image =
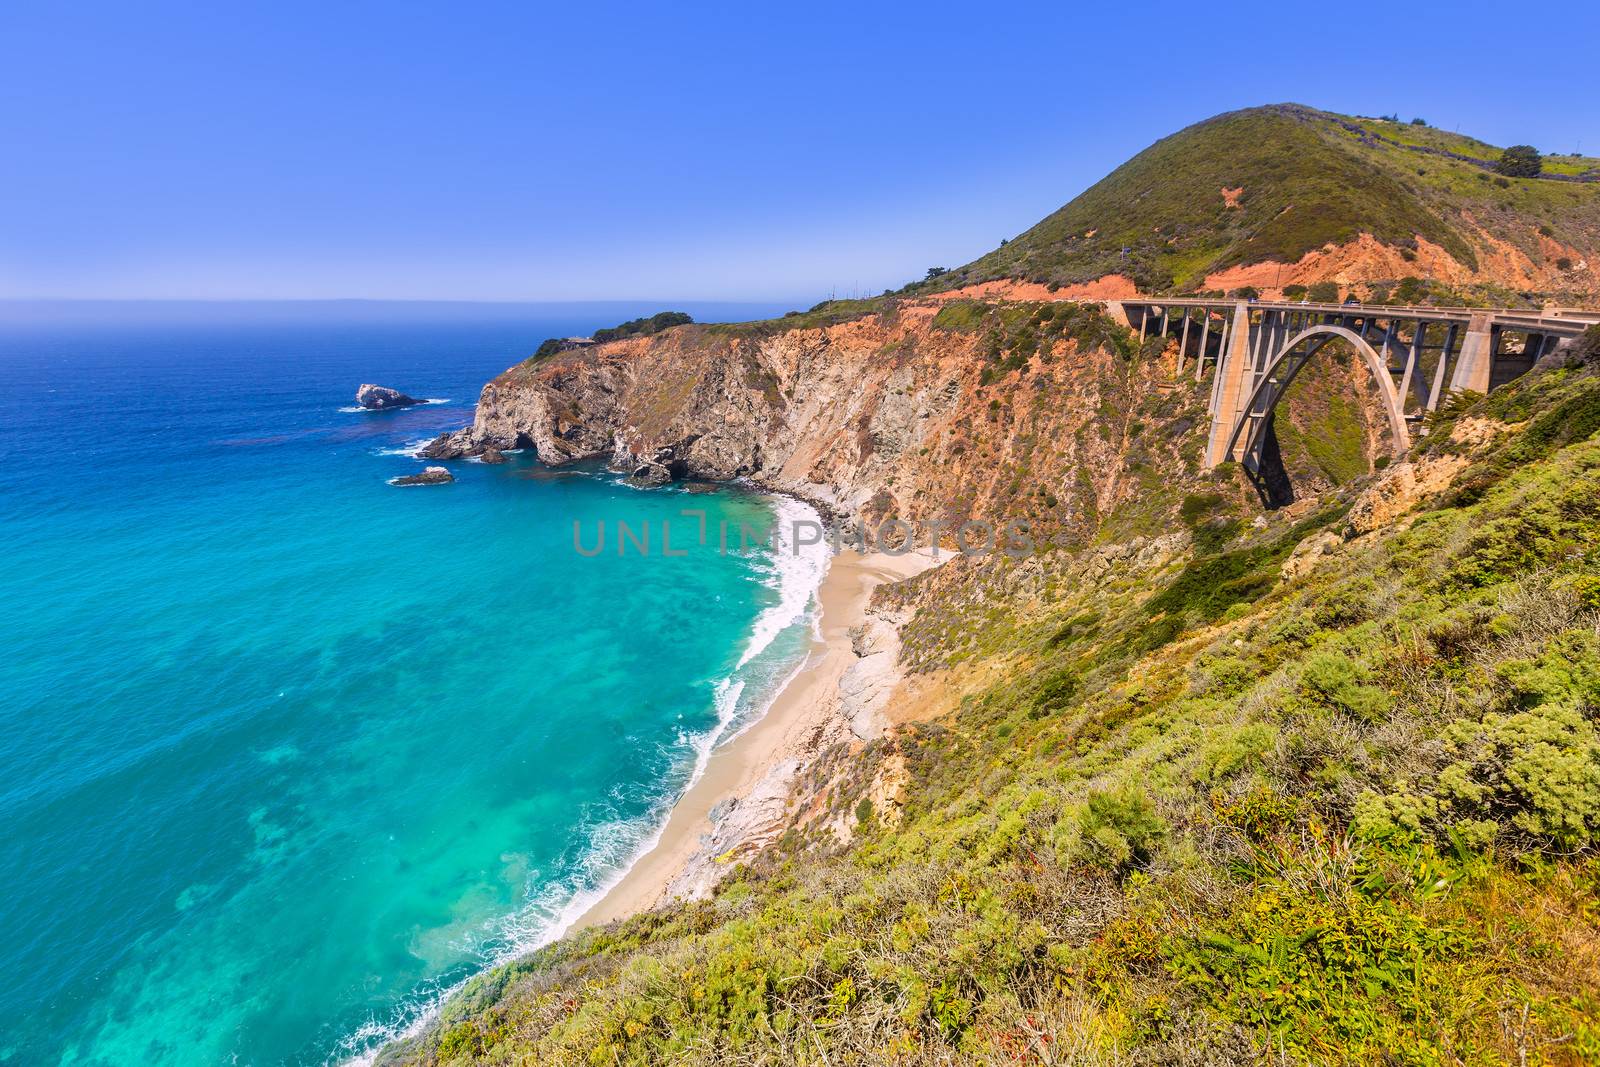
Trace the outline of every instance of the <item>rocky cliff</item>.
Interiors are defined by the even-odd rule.
[[[746,479],[756,485],[793,493],[874,525],[891,516],[917,523],[1025,519],[1043,538],[1078,543],[1109,524],[1116,533],[1158,529],[1184,495],[1171,490],[1197,474],[1205,430],[1204,393],[1188,377],[1175,381],[1175,358],[1152,341],[1145,351],[1095,308],[1073,304],[941,304],[906,302],[843,322],[784,329],[782,323],[684,327],[519,364],[485,386],[473,425],[432,442],[424,454],[445,460],[494,449],[532,448],[546,465],[598,458],[647,485],[675,478]]]

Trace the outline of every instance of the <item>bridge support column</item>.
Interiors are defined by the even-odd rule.
[[[1251,332],[1248,303],[1240,302],[1235,305],[1232,327],[1225,350],[1219,354],[1217,403],[1213,415],[1203,468],[1209,471],[1228,459],[1227,446],[1234,427],[1241,416],[1240,406],[1247,402],[1250,390],[1251,350]],[[1245,443],[1242,435],[1237,450],[1242,453]]]
[[[1489,314],[1473,314],[1469,321],[1450,386],[1452,392],[1467,390],[1482,393],[1489,392],[1493,359],[1493,346],[1491,319]]]

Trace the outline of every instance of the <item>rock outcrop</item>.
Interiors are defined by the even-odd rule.
[[[447,468],[436,466],[429,466],[419,474],[403,476],[393,479],[390,484],[397,486],[410,486],[448,484],[454,481],[454,477]]]
[[[791,791],[802,766],[800,759],[790,758],[776,762],[752,789],[743,796],[731,797],[716,806],[710,813],[711,831],[702,837],[695,855],[667,886],[666,897],[678,899],[703,899],[738,862],[747,860],[777,839],[789,824]]]
[[[356,400],[360,407],[370,410],[388,410],[418,405],[426,402],[409,396],[394,389],[373,384],[363,384],[357,389]]]
[[[1181,500],[1184,478],[1200,479],[1196,458],[1205,426],[1203,390],[1171,387],[1175,357],[1133,359],[1098,341],[1046,341],[1029,358],[999,359],[987,329],[935,325],[941,303],[907,302],[825,327],[783,329],[780,322],[726,327],[686,326],[526,362],[499,375],[482,390],[473,425],[435,439],[420,451],[428,459],[451,459],[516,448],[532,449],[547,467],[599,459],[639,486],[736,479],[806,498],[826,512],[875,527],[886,518],[948,523],[946,537],[967,520],[1026,520],[1040,542],[1081,544],[1109,517],[1133,508],[1154,533],[1166,523],[1158,510]],[[1163,471],[1163,493],[1154,506],[1144,471]]]

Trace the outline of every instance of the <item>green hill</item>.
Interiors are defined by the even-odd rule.
[[[939,288],[1008,277],[1066,286],[1121,272],[1149,292],[1196,289],[1209,273],[1237,265],[1269,261],[1289,263],[1328,243],[1344,243],[1364,232],[1402,249],[1414,249],[1418,236],[1441,247],[1465,267],[1478,268],[1485,234],[1519,249],[1541,264],[1548,256],[1544,235],[1589,255],[1600,250],[1600,184],[1566,179],[1600,175],[1600,158],[1546,157],[1543,177],[1510,180],[1471,160],[1498,161],[1501,149],[1467,137],[1408,123],[1346,117],[1289,104],[1237,111],[1203,121],[1156,143],[1013,241],[938,280]],[[1235,206],[1229,206],[1223,190],[1239,190]]]

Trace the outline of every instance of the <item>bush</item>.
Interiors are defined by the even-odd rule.
[[[1336,651],[1324,650],[1311,653],[1303,663],[1301,675],[1301,692],[1323,705],[1364,721],[1375,721],[1389,708],[1389,694],[1371,682],[1371,675],[1367,668]]]
[[[651,335],[671,327],[693,323],[693,318],[686,313],[667,311],[645,318],[640,318],[623,323],[616,327],[594,331],[593,338],[596,344],[632,336]]]
[[[1414,276],[1407,276],[1401,279],[1395,293],[1395,297],[1401,304],[1415,304],[1425,299],[1427,292],[1427,284],[1421,278]]]
[[[1566,849],[1585,847],[1600,828],[1600,745],[1593,723],[1573,707],[1547,705],[1509,715],[1487,714],[1480,723],[1454,723],[1445,736],[1456,759],[1440,773],[1439,790],[1463,815],[1501,818],[1532,838]]]
[[[1083,845],[1093,863],[1123,872],[1149,860],[1154,847],[1166,832],[1166,824],[1147,795],[1136,786],[1126,786],[1114,791],[1094,791],[1089,795],[1085,809],[1078,819]]]
[[[1496,166],[1496,170],[1502,175],[1521,178],[1534,177],[1542,172],[1542,159],[1539,152],[1534,147],[1527,145],[1514,145],[1504,150]]]
[[[1291,299],[1299,299],[1305,297],[1308,292],[1307,286],[1299,284],[1291,284],[1283,288],[1284,298]]]
[[[1340,297],[1340,292],[1337,283],[1330,281],[1320,281],[1310,286],[1307,291],[1308,297],[1312,302],[1321,303],[1337,303]]]

